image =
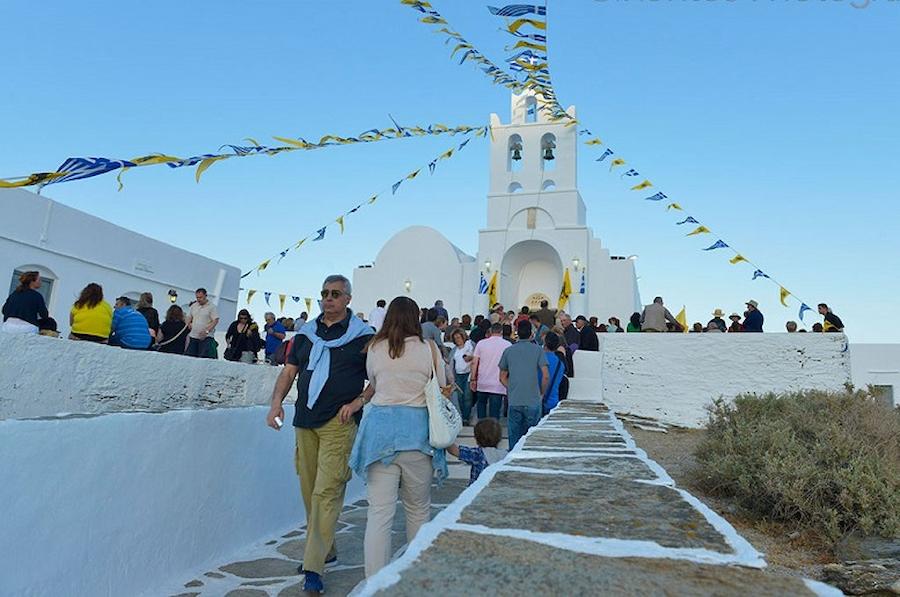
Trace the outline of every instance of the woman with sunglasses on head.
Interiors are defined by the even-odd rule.
[[[226,360],[252,363],[256,361],[258,351],[262,342],[260,337],[258,325],[253,321],[248,309],[242,309],[238,314],[237,319],[229,327],[226,333],[226,347],[224,355]]]
[[[391,301],[382,326],[369,343],[367,351],[367,370],[372,403],[367,407],[350,456],[350,467],[361,477],[367,480],[368,517],[364,541],[365,573],[368,578],[389,563],[391,555],[391,532],[398,494],[405,510],[407,540],[412,541],[421,526],[429,520],[432,478],[436,472],[440,481],[448,475],[445,450],[436,450],[429,444],[429,420],[424,389],[434,374],[446,398],[453,387],[448,386],[441,354],[434,341],[424,340],[418,305],[411,298],[400,296]],[[361,408],[366,400],[365,396],[343,407],[341,418],[348,418]]]

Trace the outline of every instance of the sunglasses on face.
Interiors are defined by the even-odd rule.
[[[324,288],[321,292],[321,299],[327,299],[330,293],[331,298],[335,299],[339,298],[345,294],[343,291],[335,289],[329,290]]]

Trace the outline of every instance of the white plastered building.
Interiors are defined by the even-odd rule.
[[[417,225],[400,231],[385,244],[371,265],[354,270],[354,309],[369,311],[379,298],[389,301],[397,295],[408,295],[424,307],[441,298],[451,315],[486,313],[488,297],[479,291],[481,275],[488,281],[498,273],[498,299],[508,309],[537,306],[542,298],[556,308],[567,269],[573,290],[565,310],[573,314],[596,315],[603,321],[613,315],[625,320],[641,306],[633,259],[611,255],[586,224],[586,207],[577,187],[578,127],[548,120],[538,108],[534,94],[512,95],[510,124],[502,124],[498,115],[491,114],[490,171],[486,226],[479,231],[478,256],[469,256],[432,228]],[[574,117],[575,109],[571,106],[567,112]]]
[[[170,305],[169,290],[177,294],[175,302],[183,307],[193,300],[195,288],[206,287],[211,301],[216,304],[220,315],[219,330],[223,330],[234,320],[239,292],[240,272],[238,268],[179,248],[126,229],[99,218],[22,189],[0,190],[0,236],[0,280],[10,285],[3,290],[12,291],[18,283],[18,273],[31,270],[40,272],[44,282],[40,291],[44,295],[50,315],[57,321],[60,330],[65,336],[69,331],[69,310],[84,286],[93,281],[103,286],[105,300],[112,304],[117,296],[126,296],[136,300],[142,292],[152,292],[155,306],[162,318]]]

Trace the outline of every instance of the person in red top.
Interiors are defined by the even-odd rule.
[[[741,316],[735,312],[728,316],[731,323],[726,330],[731,333],[739,332],[743,332],[743,327],[740,322]]]

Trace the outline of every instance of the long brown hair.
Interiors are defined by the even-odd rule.
[[[78,298],[74,304],[75,308],[92,308],[99,304],[103,299],[103,291],[101,286],[96,283],[89,283],[81,292]]]
[[[409,337],[415,337],[424,343],[421,325],[419,321],[420,311],[416,302],[409,297],[399,296],[391,301],[381,328],[369,343],[370,347],[383,340],[388,341],[389,355],[391,359],[397,359],[402,356],[405,348],[405,340]]]
[[[16,289],[17,292],[23,292],[29,289],[32,283],[39,278],[40,274],[36,271],[27,271],[19,276],[19,285]]]

